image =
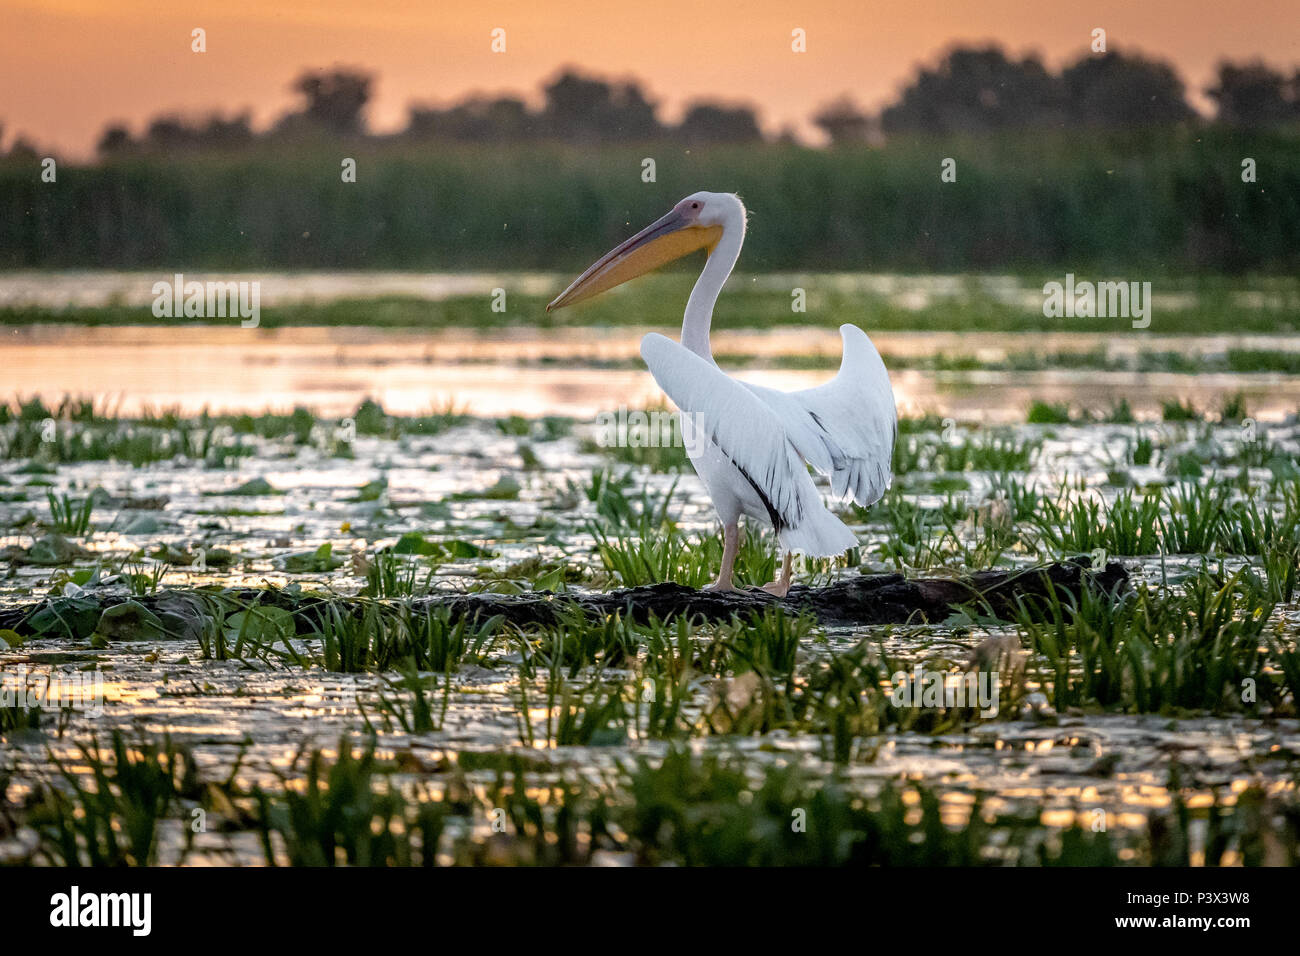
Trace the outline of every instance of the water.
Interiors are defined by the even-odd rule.
[[[106,568],[163,544],[179,549],[224,548],[236,556],[230,570],[206,571],[173,565],[163,586],[298,584],[350,595],[363,583],[349,560],[330,573],[286,574],[277,559],[329,542],[339,557],[388,546],[409,530],[490,546],[495,556],[449,562],[438,569],[434,585],[459,591],[534,555],[598,569],[584,525],[591,506],[566,488],[607,463],[582,442],[591,426],[552,440],[504,435],[489,422],[473,421],[433,436],[357,439],[353,458],[332,457],[313,447],[253,439],[259,453],[226,470],[177,461],[141,468],[92,462],[62,466],[51,479],[55,493],[81,494],[98,484],[114,499],[96,512],[97,533],[83,543]],[[1067,826],[1077,814],[1104,813],[1111,829],[1141,828],[1150,812],[1169,809],[1168,772],[1174,756],[1188,769],[1192,805],[1251,784],[1284,791],[1300,744],[1300,722],[1290,718],[1264,722],[1240,717],[1092,714],[1079,712],[1051,719],[992,720],[940,735],[899,732],[868,739],[852,771],[859,786],[906,777],[940,789],[949,819],[958,822],[976,794],[988,810],[1037,812],[1047,827]],[[14,739],[4,751],[17,769],[10,796],[17,800],[35,780],[48,778],[47,746],[62,758],[76,759],[71,742],[86,732],[104,737],[112,727],[171,737],[195,750],[206,773],[222,778],[242,752],[241,786],[273,785],[300,746],[333,747],[342,733],[359,727],[358,699],[373,704],[380,677],[340,675],[259,661],[204,661],[189,641],[116,642],[101,651],[61,639],[39,639],[0,656],[6,670],[25,664],[35,672],[97,664],[105,674],[104,716],[74,715],[63,738]],[[419,767],[435,767],[446,751],[519,749],[515,667],[504,659],[458,672],[444,727],[430,734],[384,733],[381,749]],[[1055,427],[1026,478],[1050,487],[1066,472],[1099,483],[1115,446],[1155,430],[1171,451],[1193,440],[1186,426],[1090,426]],[[963,659],[989,632],[929,626],[896,629],[832,628],[808,654],[845,649],[863,638],[886,640],[892,658],[904,662]],[[245,833],[202,835],[191,861],[257,863],[261,850]],[[816,740],[776,736],[725,741],[759,763],[796,752],[816,766]],[[546,752],[555,766],[598,767],[621,753],[653,751],[657,744],[641,742],[613,748],[566,747]],[[0,589],[0,603],[20,603],[46,592],[57,571],[32,566],[16,568]],[[708,500],[694,475],[681,477],[673,513],[687,529],[712,525]],[[36,486],[31,499],[0,501],[0,522],[11,530],[0,545],[29,545],[33,535],[15,528],[45,489]],[[253,477],[266,478],[279,493],[258,497],[222,498],[218,494]],[[506,474],[520,481],[518,500],[491,500],[480,493]],[[389,481],[381,501],[356,502],[356,488],[382,475]],[[878,524],[855,525],[867,554],[887,537]],[[1273,428],[1269,439],[1294,454],[1300,427]],[[1155,559],[1127,559],[1135,575],[1160,576]],[[164,862],[179,854],[180,833],[164,829]],[[31,480],[7,462],[1,471],[18,491]],[[645,473],[639,478],[661,493],[677,479]],[[141,514],[159,522],[145,532],[124,527]],[[1294,630],[1295,609],[1278,610],[1279,626]],[[537,469],[520,467],[525,443],[537,458]],[[130,499],[159,499],[162,507],[127,508]],[[423,508],[440,502],[448,511],[433,520]],[[976,497],[987,476],[971,473]]]
[[[356,439],[350,458],[331,455],[320,440],[306,446],[250,438],[258,453],[221,469],[179,458],[139,469],[114,461],[63,465],[49,478],[20,473],[18,461],[0,462],[0,547],[26,548],[43,532],[29,518],[44,509],[45,488],[80,499],[98,486],[107,494],[78,567],[118,568],[166,546],[176,554],[220,547],[235,556],[229,569],[202,570],[172,561],[163,586],[298,584],[354,595],[363,583],[351,556],[387,547],[410,530],[488,547],[491,557],[448,561],[437,568],[434,585],[446,589],[501,585],[495,577],[530,558],[565,561],[600,574],[585,525],[592,508],[570,488],[611,462],[584,442],[599,411],[661,403],[660,391],[638,360],[641,329],[515,328],[476,332],[354,327],[267,329],[167,326],[96,328],[50,325],[3,329],[0,362],[10,396],[88,396],[121,415],[175,408],[186,414],[312,408],[327,418],[347,416],[368,396],[398,415],[452,407],[476,416],[568,416],[579,424],[560,438],[506,435],[489,421],[472,421],[436,435]],[[909,778],[937,788],[957,822],[976,794],[989,810],[1022,809],[1059,828],[1081,814],[1102,812],[1112,829],[1141,829],[1149,813],[1170,807],[1169,770],[1175,760],[1188,769],[1187,795],[1193,807],[1256,784],[1274,793],[1293,788],[1300,720],[1079,713],[1036,719],[988,721],[939,735],[892,731],[867,740],[851,771],[860,784]],[[47,752],[75,759],[72,740],[116,728],[172,737],[194,748],[207,775],[222,777],[243,751],[240,785],[273,785],[299,746],[331,747],[359,726],[358,698],[370,701],[381,679],[251,662],[204,661],[190,642],[118,642],[98,651],[70,641],[42,638],[0,655],[4,669],[100,666],[106,678],[103,717],[72,716],[65,740],[51,735],[6,743],[0,755],[14,767],[11,801],[52,775]],[[1086,370],[931,372],[898,367],[890,374],[901,411],[1018,424],[1032,399],[1105,409],[1124,397],[1139,415],[1153,419],[1170,397],[1209,409],[1237,391],[1260,422],[1280,421],[1300,408],[1300,379],[1274,375],[1133,373]],[[1055,334],[1027,337],[997,333],[891,332],[872,336],[887,356],[973,355],[991,363],[1013,353],[1105,349],[1110,355],[1300,349],[1300,341],[1284,337]],[[457,673],[445,727],[432,734],[384,733],[381,751],[432,769],[446,751],[519,749],[515,666],[504,658]],[[1197,445],[1199,425],[1018,427],[1044,439],[1043,451],[1023,478],[1051,490],[1067,475],[1102,489],[1109,468],[1140,435],[1158,434],[1165,462]],[[833,372],[761,367],[785,356],[839,356],[840,338],[833,329],[790,326],[773,330],[717,332],[712,341],[718,354],[753,357],[723,366],[752,381],[786,390],[817,384]],[[265,303],[306,298],[400,294],[430,298],[479,293],[499,276],[222,276],[264,281]],[[148,305],[153,274],[0,275],[0,305]],[[899,661],[962,660],[989,632],[929,626],[897,629],[829,629],[812,654],[879,637]],[[962,283],[939,278],[841,277],[904,306],[962,294]],[[696,477],[638,473],[659,494],[678,482],[671,513],[689,531],[712,528],[710,505]],[[0,582],[0,605],[22,604],[49,593],[61,569],[14,565]],[[816,767],[815,740],[772,735],[725,741],[758,762],[794,752]],[[194,861],[258,862],[261,852],[246,834],[200,836]],[[547,756],[555,764],[592,768],[657,745],[640,742],[614,748],[561,747]],[[346,560],[332,572],[296,574],[283,570],[284,558],[325,544]],[[889,533],[877,520],[855,524],[870,570],[888,569],[874,554]],[[1155,558],[1127,559],[1132,575],[1152,579],[1198,558],[1184,555],[1163,565]],[[1022,304],[1028,291],[1016,279],[983,279],[988,294]],[[1271,427],[1268,438],[1283,456],[1297,457],[1300,426]],[[220,493],[258,476],[278,489],[274,496],[228,498]],[[518,499],[502,501],[482,494],[502,477],[519,482]],[[1300,614],[1293,604],[1275,610],[1277,630],[1293,638]],[[357,502],[357,488],[383,476],[388,488],[377,502]],[[557,287],[553,276],[515,277],[536,295]],[[988,491],[993,475],[968,472],[972,502]],[[1225,449],[1241,438],[1231,426],[1207,439]],[[1128,469],[1139,484],[1164,476],[1158,467]],[[180,838],[168,830],[163,860],[174,859]],[[933,507],[940,496],[908,491],[908,498]],[[1256,467],[1251,480],[1261,486],[1269,474]],[[0,862],[15,850],[0,838]]]
[[[122,327],[25,326],[6,329],[0,339],[0,362],[9,394],[55,400],[66,394],[95,397],[124,414],[175,407],[184,413],[286,410],[301,404],[328,416],[346,416],[367,396],[396,414],[419,414],[452,405],[476,415],[562,415],[590,421],[601,411],[661,403],[662,394],[640,363],[638,345],[646,329],[530,328],[472,331],[338,327],[259,329],[161,325]],[[1216,408],[1225,396],[1241,392],[1255,417],[1275,421],[1300,409],[1300,378],[1271,374],[1181,374],[1059,369],[1036,371],[930,371],[903,369],[890,372],[901,413],[931,412],[987,422],[1023,421],[1025,409],[1035,399],[1102,409],[1125,397],[1138,414],[1157,416],[1163,399],[1181,398],[1200,408]],[[831,367],[837,362],[841,343],[835,329],[787,326],[773,331],[719,331],[712,339],[724,367],[748,381],[781,389],[807,388],[827,380],[834,370],[762,369],[727,363],[726,354],[752,356],[757,363],[785,356],[826,356]],[[1035,336],[1031,347],[1042,352],[1104,348],[1119,358],[1138,350],[1220,353],[1232,348],[1267,351],[1300,349],[1294,338],[1259,336],[1142,336],[1139,341],[1082,333]],[[881,332],[872,338],[884,356],[972,355],[990,362],[1027,348],[1025,336],[1005,333]]]

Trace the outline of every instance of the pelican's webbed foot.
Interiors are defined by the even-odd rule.
[[[781,570],[776,580],[768,584],[762,586],[761,590],[778,598],[786,598],[792,582],[792,564],[793,556],[788,550],[783,557]]]
[[[736,592],[739,590],[730,579],[726,580],[719,579],[705,586],[701,590],[714,593],[723,593]]]

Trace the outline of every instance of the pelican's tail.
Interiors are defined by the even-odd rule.
[[[850,528],[823,506],[819,506],[806,515],[797,527],[783,528],[779,535],[779,542],[784,551],[799,553],[812,557],[834,557],[858,545],[858,540]]]

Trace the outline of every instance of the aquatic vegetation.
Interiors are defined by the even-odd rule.
[[[400,619],[404,630],[403,642],[390,652],[388,659],[406,653],[417,669],[450,674],[467,661],[482,661],[486,656],[502,629],[502,618],[496,617],[471,621],[465,616],[453,616],[449,608],[441,607],[417,613],[412,603],[406,602],[400,606]],[[376,664],[384,670],[387,661],[377,659]]]
[[[1050,403],[1039,400],[1035,400],[1031,405],[1026,416],[1026,421],[1031,424],[1069,424],[1072,419],[1068,404],[1058,403]]]
[[[365,584],[361,591],[363,596],[381,598],[407,597],[422,593],[428,593],[435,569],[431,567],[424,567],[396,552],[385,552],[381,551],[363,559]]]
[[[1129,464],[1142,466],[1150,465],[1154,458],[1156,448],[1153,440],[1149,435],[1139,434],[1136,438],[1127,443]]]
[[[518,688],[519,704],[516,714],[521,744],[529,749],[538,747],[593,746],[618,744],[626,741],[628,718],[623,685],[596,678],[576,686],[553,668],[547,678],[543,695],[536,699],[529,694],[529,681],[521,681]],[[535,723],[534,712],[540,709],[542,713]]]
[[[1262,565],[1266,577],[1270,599],[1276,604],[1291,604],[1295,596],[1297,584],[1297,578],[1300,573],[1300,542],[1293,540],[1267,545],[1263,551]]]
[[[397,680],[384,678],[387,689],[376,693],[369,706],[377,715],[382,725],[377,729],[371,718],[363,698],[358,697],[358,708],[367,731],[373,735],[381,729],[386,733],[393,733],[396,727],[408,734],[424,734],[442,729],[450,699],[451,681],[447,676],[440,681],[442,690],[441,704],[436,717],[428,692],[438,690],[439,681],[421,676],[412,658]]]
[[[722,532],[687,534],[659,513],[660,521],[656,527],[655,514],[642,511],[637,517],[634,529],[589,522],[587,529],[594,539],[596,553],[605,569],[616,576],[622,585],[628,587],[671,581],[693,587],[701,587],[711,582],[718,568],[723,549]],[[746,527],[741,530],[735,567],[735,582],[739,585],[759,586],[774,579],[777,567],[775,544],[767,534],[756,533]]]
[[[1219,538],[1229,492],[1223,485],[1182,483],[1169,494],[1168,516],[1161,523],[1161,535],[1168,553],[1204,554],[1212,552]]]
[[[767,676],[786,678],[792,684],[798,653],[802,643],[809,638],[813,630],[813,622],[810,617],[789,615],[784,609],[777,607],[743,621],[736,620],[724,629],[720,637],[732,656],[732,668],[738,671],[751,670]]]
[[[121,572],[122,579],[126,582],[129,592],[134,596],[141,596],[156,592],[160,587],[164,578],[170,569],[169,565],[157,562],[151,563],[140,562],[133,564],[124,563]]]
[[[1042,499],[1040,509],[1028,519],[1051,554],[1060,554],[1102,552],[1113,555],[1151,555],[1161,552],[1161,493],[1136,498],[1132,492],[1125,490],[1108,503],[1094,497],[1060,500]]]
[[[56,866],[147,866],[157,862],[159,826],[171,813],[197,801],[200,791],[193,755],[185,748],[174,747],[169,737],[158,743],[150,741],[129,742],[124,734],[114,730],[107,755],[95,740],[77,745],[78,761],[90,769],[91,786],[65,762],[51,753],[50,761],[62,779],[47,783],[30,821],[41,837],[39,853]]]
[[[149,766],[172,767],[161,736],[126,737],[125,756],[70,750],[127,725],[132,706],[115,702],[99,724],[74,708],[0,706],[0,768],[22,785],[0,815],[27,862],[171,863],[188,859],[308,864],[819,862],[1137,863],[1240,862],[1294,860],[1300,840],[1288,779],[1300,668],[1293,605],[1300,568],[1300,422],[1236,422],[1244,407],[1220,407],[1196,421],[1131,423],[1133,408],[1063,410],[1069,421],[995,428],[925,416],[901,420],[895,487],[873,508],[841,507],[863,545],[840,560],[797,563],[799,583],[821,585],[898,569],[897,580],[1081,556],[1126,564],[1132,587],[1024,602],[1010,623],[973,604],[939,623],[828,629],[776,603],[745,620],[655,619],[620,611],[590,617],[565,604],[585,591],[668,581],[699,587],[715,572],[722,540],[692,477],[586,455],[567,420],[471,419],[452,410],[425,423],[363,405],[357,442],[305,409],[267,416],[188,417],[164,408],[126,422],[89,403],[67,402],[62,410],[29,403],[0,422],[0,442],[56,413],[59,428],[88,436],[61,461],[48,449],[4,463],[6,599],[0,606],[0,664],[28,657],[86,675],[101,667],[127,698],[143,690],[206,775],[198,782],[178,755],[170,786]],[[919,666],[953,684],[997,672],[1000,699],[988,714],[964,701],[896,699],[896,676]],[[1232,792],[1197,778],[1158,781],[1184,738],[1241,754],[1221,771]],[[113,432],[156,438],[167,467],[77,465]],[[214,743],[167,708],[197,702],[223,720],[262,722],[248,740]],[[473,612],[484,593],[523,594],[547,609],[539,623],[515,626]],[[746,533],[737,572],[751,586],[773,578],[778,555],[770,535]],[[1156,803],[1135,807],[1112,780],[1152,789]],[[1012,770],[1031,793],[1009,797],[991,784]],[[1101,834],[1088,825],[1097,807],[1126,818]],[[238,448],[258,456],[258,468],[224,473]],[[73,783],[31,753],[54,748]],[[916,780],[891,777],[894,758],[918,768]],[[188,827],[196,809],[210,820],[201,840]],[[484,470],[482,482],[460,482],[457,468]],[[318,749],[321,733],[344,739],[336,751]],[[331,457],[358,443],[361,462]],[[1060,775],[1038,795],[1038,774]],[[1046,731],[1054,748],[1028,749]],[[284,765],[284,741],[300,753]]]
[[[620,667],[635,659],[645,636],[644,628],[620,614],[609,615],[600,620],[590,620],[578,606],[561,610],[555,623],[522,634],[520,670],[524,676],[532,676],[537,668],[565,670],[570,677],[576,677],[582,669],[594,666]]]
[[[66,494],[56,497],[53,492],[46,492],[51,514],[51,526],[54,531],[79,537],[87,535],[91,529],[91,519],[94,509],[94,498],[89,497],[79,503],[72,501]]]
[[[587,454],[600,454],[622,464],[646,467],[655,472],[677,472],[690,470],[678,414],[663,404],[645,409],[632,410],[620,415],[617,421],[608,425],[599,425],[596,438],[585,438],[580,446]]]
[[[40,730],[44,719],[44,711],[39,705],[28,707],[25,698],[25,694],[21,697],[10,687],[10,700],[0,700],[0,738],[13,734]]]
[[[918,472],[964,472],[969,471],[1016,472],[1028,470],[1043,441],[1034,437],[1022,437],[996,430],[969,438],[963,437],[959,440],[940,434],[922,433],[900,436],[895,448],[894,469],[899,474]]]
[[[1201,412],[1194,408],[1190,403],[1179,400],[1170,400],[1162,403],[1162,419],[1167,422],[1190,422],[1199,421],[1202,417]]]
[[[925,785],[884,781],[865,795],[840,773],[812,773],[794,761],[777,761],[754,772],[739,752],[704,753],[671,746],[661,758],[642,756],[595,781],[567,771],[547,773],[518,754],[484,760],[469,752],[452,764],[440,789],[406,782],[398,765],[377,755],[373,738],[359,747],[344,736],[330,759],[323,750],[300,751],[279,775],[279,785],[241,790],[231,776],[197,787],[189,762],[166,753],[135,761],[124,751],[121,763],[95,760],[107,799],[82,791],[90,812],[85,821],[74,815],[74,802],[50,795],[19,819],[39,834],[35,857],[51,862],[138,864],[157,858],[156,832],[192,807],[210,815],[223,828],[254,836],[268,865],[433,866],[477,863],[588,864],[611,852],[643,865],[1115,865],[1119,863],[1186,865],[1198,856],[1204,864],[1294,862],[1300,812],[1293,799],[1249,787],[1230,801],[1215,796],[1195,810],[1182,793],[1177,766],[1171,774],[1172,805],[1136,833],[1087,827],[1080,806],[1067,827],[1048,827],[1033,813],[988,810],[979,796],[955,819],[943,793]],[[485,787],[472,786],[466,776],[479,766],[493,775]]]
[[[323,664],[327,670],[346,673],[366,672],[380,662],[387,664],[404,658],[405,631],[396,613],[372,599],[355,610],[338,601],[328,601],[313,613],[315,628],[309,636],[321,643]]]
[[[1088,703],[1138,712],[1160,712],[1177,708],[1253,712],[1259,704],[1279,705],[1282,691],[1267,672],[1267,658],[1261,651],[1265,628],[1273,607],[1266,587],[1245,568],[1223,581],[1204,569],[1178,590],[1140,584],[1132,594],[1110,595],[1086,589],[1079,601],[1054,595],[1047,602],[1023,602],[1016,619],[1026,643],[1046,663],[1042,681],[1051,688],[1054,706],[1059,710]]]
[[[357,755],[346,737],[339,742],[337,759],[327,766],[319,749],[306,756],[302,789],[286,786],[273,795],[260,787],[253,792],[257,808],[255,817],[267,863],[273,866],[282,861],[295,866],[353,866],[409,865],[412,861],[403,813],[405,800],[387,785],[388,775],[380,771],[372,745]],[[416,831],[429,838],[434,818],[426,812]],[[436,838],[429,845],[436,848]]]

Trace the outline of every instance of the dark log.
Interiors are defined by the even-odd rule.
[[[662,620],[685,616],[715,621],[760,613],[776,605],[794,612],[808,611],[821,625],[836,626],[941,622],[963,605],[1006,619],[1014,610],[1018,600],[1047,597],[1055,588],[1059,596],[1078,595],[1085,581],[1104,591],[1126,590],[1129,576],[1121,564],[1112,561],[1102,572],[1091,571],[1086,557],[1073,561],[1015,570],[990,570],[952,578],[907,578],[901,574],[862,575],[817,588],[794,586],[783,601],[756,589],[730,593],[714,593],[669,583],[617,590],[604,594],[550,596],[478,594],[425,599],[424,604],[450,606],[454,615],[501,615],[516,625],[552,622],[557,608],[576,603],[593,618],[618,613],[643,621],[652,615]]]
[[[720,594],[668,583],[621,589],[606,593],[571,592],[510,595],[488,593],[432,595],[412,600],[418,612],[447,607],[453,616],[483,619],[500,614],[507,622],[523,626],[552,623],[577,606],[593,619],[618,613],[643,621],[653,616],[665,621],[682,616],[710,621],[749,616],[778,605],[796,613],[807,611],[821,624],[834,626],[939,623],[964,605],[1005,620],[1021,600],[1046,597],[1054,590],[1060,595],[1078,595],[1085,582],[1110,592],[1128,588],[1128,574],[1122,565],[1114,561],[1100,571],[1092,571],[1087,558],[1022,569],[998,569],[951,577],[908,578],[901,574],[860,575],[823,587],[794,586],[783,601],[758,590]],[[192,591],[165,590],[133,599],[170,620],[203,617],[203,606]],[[233,589],[223,593],[244,603],[253,601],[303,613],[308,619],[322,597],[286,590]],[[28,634],[27,620],[47,602],[0,609],[0,627]],[[105,608],[130,600],[125,594],[98,598]]]

